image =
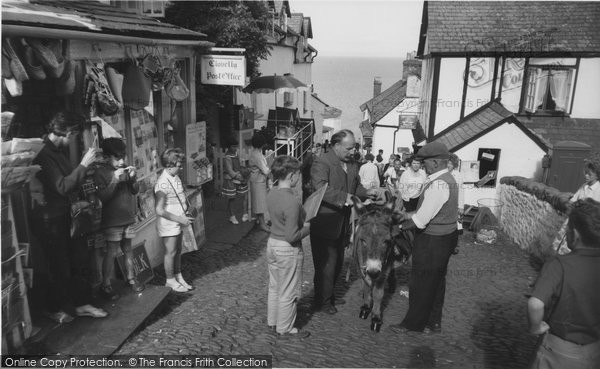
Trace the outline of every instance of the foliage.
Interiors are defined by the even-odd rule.
[[[165,21],[178,26],[206,34],[208,40],[215,43],[216,47],[246,48],[245,54],[247,62],[247,72],[250,77],[256,77],[260,75],[258,68],[261,60],[267,58],[270,54],[270,47],[267,42],[266,31],[271,19],[268,10],[267,3],[263,1],[176,1],[166,9]]]

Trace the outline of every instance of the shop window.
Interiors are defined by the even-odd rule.
[[[291,92],[284,92],[284,106],[287,107],[293,105],[294,99],[293,93]]]
[[[496,149],[480,148],[478,152],[479,170],[480,185],[487,187],[495,187],[496,185],[499,162],[500,154],[501,149]]]
[[[537,66],[528,68],[524,105],[523,107],[525,111],[530,113],[543,112],[562,112],[564,113],[569,112],[575,73],[574,68],[538,67]]]

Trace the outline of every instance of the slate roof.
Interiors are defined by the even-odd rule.
[[[37,27],[41,29],[61,29],[88,32],[92,34],[109,34],[145,38],[156,40],[179,40],[202,41],[207,39],[205,34],[186,29],[160,21],[154,18],[142,15],[96,1],[35,0],[30,2],[20,1],[2,1],[2,24],[3,28],[7,25]]]
[[[480,53],[480,56],[513,53],[553,54],[567,52],[586,54],[600,54],[600,2],[564,1],[523,1],[515,2],[485,1],[428,1],[424,3],[418,52],[417,56],[423,56],[426,38],[430,54],[461,55]]]
[[[455,151],[496,128],[506,122],[514,123],[527,135],[544,150],[547,151],[549,147],[549,142],[540,137],[522,123],[513,114],[505,108],[497,100],[493,100],[437,134],[429,139],[428,142],[432,142],[437,141],[445,144],[450,151]]]
[[[376,96],[360,106],[361,111],[368,109],[369,111],[371,124],[374,124],[399,105],[404,99],[406,95],[406,81],[400,80]]]
[[[538,135],[549,141],[552,146],[560,141],[578,141],[592,146],[592,151],[600,153],[600,119],[594,119],[572,118],[566,117],[518,116],[519,121]]]

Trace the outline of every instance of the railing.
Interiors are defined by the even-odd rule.
[[[276,155],[290,155],[301,161],[302,161],[311,149],[313,144],[313,138],[314,134],[312,121],[300,128],[295,134],[290,137],[275,137],[275,144],[274,146]]]

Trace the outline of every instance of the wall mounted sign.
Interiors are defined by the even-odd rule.
[[[399,129],[416,129],[418,120],[418,117],[415,115],[400,115],[399,118]]]
[[[201,73],[201,83],[204,84],[223,85],[240,86],[244,86],[246,78],[246,65],[245,56],[217,55],[201,55],[200,61]]]

